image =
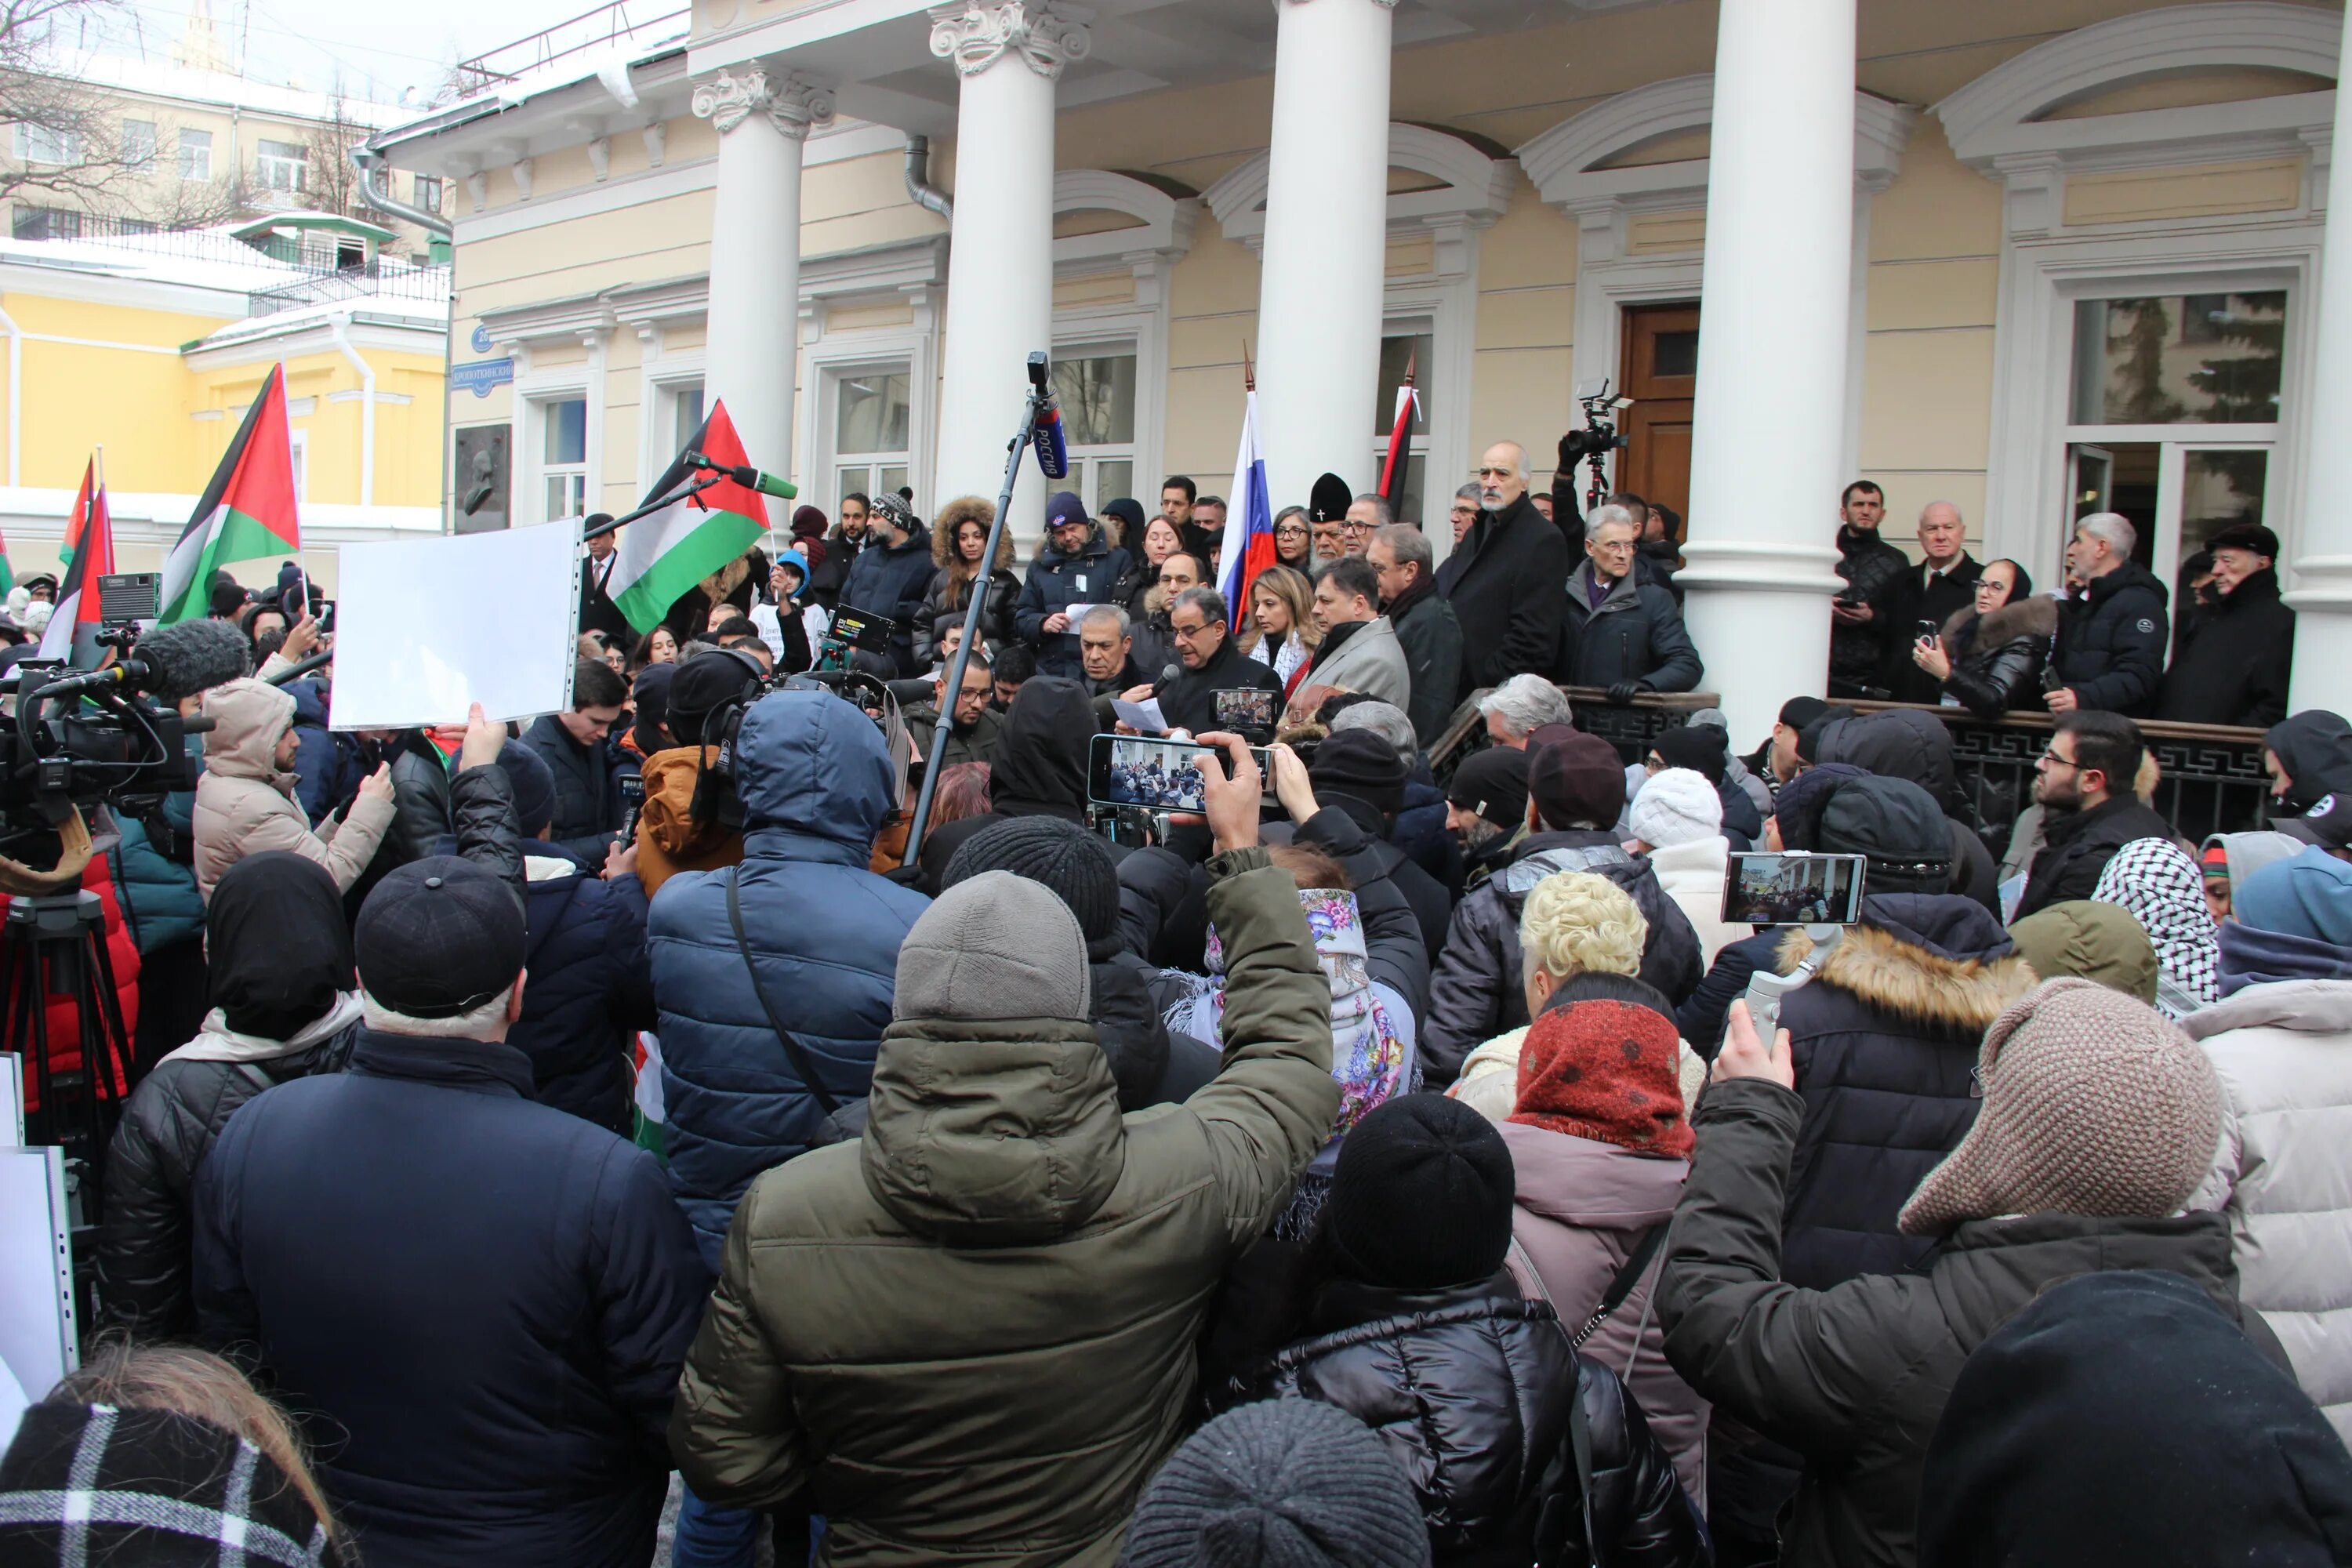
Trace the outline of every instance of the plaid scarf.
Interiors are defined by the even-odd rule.
[[[302,1494],[271,1459],[242,1437],[201,1420],[170,1411],[46,1402],[28,1408],[0,1467],[0,1562],[109,1564],[110,1568],[340,1568],[346,1561]]]
[[[2092,895],[2094,901],[2114,904],[2130,912],[2143,927],[2158,959],[2158,1010],[2176,1020],[2218,1000],[2218,932],[2204,898],[2202,879],[2195,862],[2179,847],[2161,837],[2144,837],[2124,844],[2105,866]]]

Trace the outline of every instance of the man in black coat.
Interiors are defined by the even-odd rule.
[[[1282,680],[1269,667],[1247,657],[1230,635],[1224,599],[1214,589],[1191,588],[1179,595],[1171,608],[1171,627],[1181,671],[1173,679],[1162,679],[1148,690],[1139,688],[1126,695],[1131,702],[1156,696],[1169,728],[1185,730],[1195,735],[1223,728],[1215,712],[1215,693],[1244,689],[1269,692],[1278,713],[1283,695]]]
[[[1885,652],[1879,679],[1895,700],[1935,704],[1942,700],[1941,681],[1919,668],[1912,657],[1913,646],[1921,636],[1939,635],[1946,621],[1957,611],[1971,606],[1982,567],[1964,548],[1964,524],[1958,509],[1948,501],[1930,501],[1920,512],[1917,532],[1923,557],[1920,565],[1906,567],[1885,601]]]
[[[913,649],[913,635],[935,567],[931,557],[930,533],[896,496],[884,495],[873,504],[867,541],[850,567],[841,594],[841,605],[887,616],[897,624],[891,637],[891,649],[900,679],[912,679],[925,672]]]
[[[586,541],[587,560],[583,565],[579,607],[575,630],[579,632],[598,632],[616,640],[625,648],[633,646],[639,636],[609,595],[607,584],[617,563],[617,531],[603,533]]]
[[[268,1089],[233,1117],[197,1175],[194,1294],[201,1341],[247,1354],[303,1425],[323,1434],[317,1475],[371,1568],[500,1568],[525,1563],[640,1568],[650,1560],[671,1466],[665,1436],[683,1359],[707,1298],[707,1279],[683,1215],[653,1157],[599,1127],[533,1101],[530,1063],[504,1037],[522,1010],[525,918],[507,885],[470,861],[436,856],[387,876],[362,911],[352,939],[366,1017],[347,1072],[306,1078]]]
[[[1912,567],[1908,556],[1880,535],[1885,511],[1884,490],[1869,480],[1857,480],[1846,487],[1841,500],[1841,524],[1836,537],[1841,558],[1834,570],[1847,585],[1832,602],[1830,694],[1834,697],[1860,697],[1878,680],[1895,626],[1893,601]]]
[[[599,867],[620,823],[619,772],[607,743],[611,728],[618,720],[628,693],[621,676],[602,661],[582,658],[576,663],[572,710],[539,718],[521,737],[548,763],[555,780],[554,839],[590,865]]]
[[[1366,558],[1379,574],[1381,605],[1405,656],[1411,679],[1411,696],[1407,710],[1420,745],[1426,750],[1441,737],[1457,704],[1465,638],[1453,607],[1438,591],[1432,549],[1426,536],[1414,525],[1390,523],[1374,532]]]
[[[2137,538],[2133,523],[2116,513],[2098,513],[2080,520],[2066,554],[2069,568],[2087,584],[2084,595],[2062,605],[2053,689],[2045,693],[2044,701],[2053,714],[2096,708],[2133,717],[2147,714],[2158,695],[2167,647],[2167,591],[2162,580],[2130,558]]]
[[[2275,533],[2258,523],[2242,522],[2224,529],[2210,542],[2219,603],[2200,618],[2201,624],[2167,674],[2156,712],[2158,720],[2267,728],[2286,717],[2295,613],[2282,601],[2274,565],[2279,547]]]
[[[1437,572],[1438,590],[1453,607],[1465,641],[1455,702],[1477,688],[1496,686],[1515,673],[1550,671],[1558,660],[1570,561],[1564,534],[1528,500],[1526,454],[1517,443],[1505,440],[1487,448],[1478,471],[1481,516]]]
[[[2132,790],[2145,752],[2137,725],[2118,714],[2093,709],[2063,714],[2037,767],[2034,798],[2046,808],[2045,845],[2035,860],[2014,919],[2031,915],[2053,903],[2090,899],[2107,863],[2123,845],[2143,837],[2173,837],[2172,826],[2137,798]]]
[[[1604,689],[1613,703],[1626,703],[1641,691],[1682,692],[1696,689],[1705,671],[1671,594],[1663,587],[1640,583],[1635,569],[1640,528],[1624,506],[1605,502],[1587,520],[1586,559],[1570,580],[1564,601],[1565,679],[1568,684]]]

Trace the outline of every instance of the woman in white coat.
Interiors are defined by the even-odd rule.
[[[1720,918],[1727,867],[1728,843],[1721,829],[1722,802],[1714,785],[1694,769],[1668,768],[1648,777],[1628,809],[1627,825],[1633,853],[1645,854],[1661,886],[1683,910],[1696,934],[1709,966],[1722,947],[1753,934],[1749,926],[1725,923]]]

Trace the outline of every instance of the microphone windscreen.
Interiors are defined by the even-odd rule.
[[[155,671],[151,693],[161,702],[172,703],[250,674],[249,648],[245,636],[231,622],[208,618],[189,620],[158,629],[140,640],[135,654]]]

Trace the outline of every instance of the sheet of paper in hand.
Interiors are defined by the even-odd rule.
[[[530,717],[568,708],[576,654],[580,520],[470,534],[342,545],[340,552],[332,712],[336,731],[463,723],[476,700],[494,721]]]

